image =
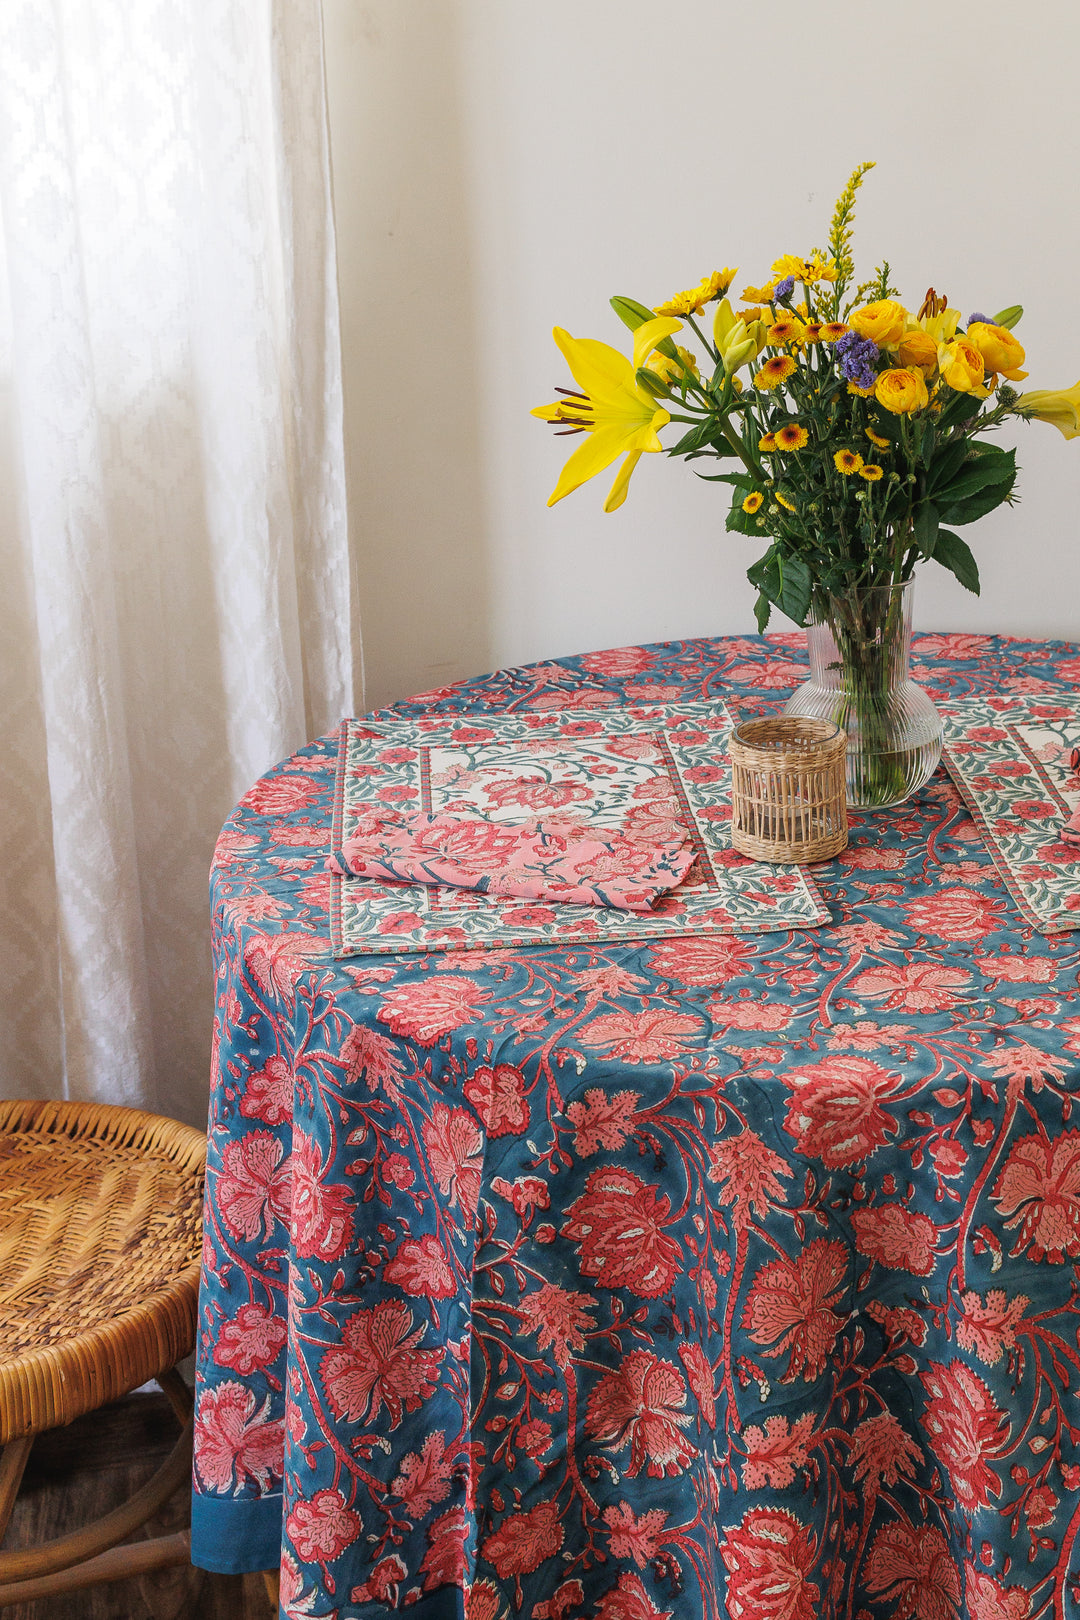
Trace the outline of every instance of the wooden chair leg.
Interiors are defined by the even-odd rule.
[[[87,1586],[99,1586],[106,1581],[125,1581],[135,1575],[150,1575],[155,1570],[169,1570],[179,1563],[191,1563],[191,1534],[184,1529],[173,1536],[155,1536],[153,1541],[135,1541],[126,1547],[113,1547],[82,1563],[75,1563],[65,1570],[53,1570],[52,1575],[38,1575],[29,1581],[13,1581],[0,1587],[0,1610],[11,1604],[29,1604],[39,1597],[54,1597],[61,1592],[77,1592]]]
[[[95,1557],[69,1567],[29,1579],[13,1581],[0,1586],[0,1608],[83,1589],[90,1586],[139,1576],[190,1562],[190,1532],[183,1532],[112,1548]]]
[[[193,1396],[175,1368],[162,1373],[157,1380],[184,1429],[173,1451],[149,1481],[126,1502],[88,1526],[37,1548],[0,1553],[0,1608],[112,1581],[139,1576],[190,1562],[190,1533],[184,1532],[131,1543],[126,1539],[157,1513],[177,1490],[190,1482],[192,1461]],[[0,1540],[8,1524],[33,1442],[34,1436],[10,1442],[0,1453]]]
[[[155,1543],[145,1541],[127,1549],[118,1545],[160,1510],[177,1489],[189,1482],[191,1476],[193,1423],[189,1421],[171,1454],[148,1482],[125,1503],[83,1529],[55,1539],[38,1548],[0,1553],[0,1606],[13,1600],[7,1594],[7,1585],[49,1575],[95,1558],[111,1549],[118,1554],[139,1552]],[[117,1579],[138,1571],[120,1567],[109,1579]]]
[[[268,1596],[276,1614],[280,1604],[280,1578],[279,1571],[263,1571],[263,1578]]]
[[[156,1381],[169,1400],[181,1426],[186,1425],[192,1417],[194,1409],[194,1394],[174,1367],[158,1375]]]
[[[23,1475],[34,1441],[34,1436],[28,1436],[8,1443],[0,1452],[0,1540],[1,1542],[8,1526]]]

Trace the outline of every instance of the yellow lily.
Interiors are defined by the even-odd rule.
[[[928,335],[932,341],[938,345],[939,364],[944,360],[946,349],[954,339],[961,317],[961,310],[945,305],[935,313],[921,314],[916,317],[909,316],[906,323],[906,334],[921,331]]]
[[[553,404],[534,408],[530,414],[548,422],[563,424],[568,432],[583,431],[589,436],[569,458],[547,503],[548,507],[612,464],[621,453],[628,452],[604,504],[604,512],[615,511],[625,500],[629,479],[642,453],[662,450],[657,431],[670,421],[670,414],[658,406],[657,399],[636,381],[636,373],[659,343],[681,329],[682,322],[667,316],[646,322],[634,332],[633,360],[605,343],[589,339],[576,339],[557,326],[552,333],[580,390]]]
[[[749,360],[755,358],[760,350],[759,339],[763,323],[754,323],[753,327],[749,326],[734,313],[726,296],[717,306],[714,318],[713,332],[715,345],[720,355],[725,375],[731,375]]]
[[[936,299],[930,308],[931,293],[927,293],[927,301],[917,316],[908,315],[900,345],[909,351],[901,364],[918,367],[927,378],[933,374],[934,367],[931,363],[929,349],[922,339],[928,339],[937,347],[936,367],[950,384],[961,391],[969,391],[982,398],[988,397],[988,390],[980,391],[978,383],[966,390],[948,374],[955,361],[956,334],[961,320],[961,310],[948,306],[944,298]]]
[[[1067,440],[1080,436],[1080,380],[1071,389],[1059,391],[1047,390],[1027,392],[1019,396],[1012,408],[1018,414],[1043,420],[1057,427]]]

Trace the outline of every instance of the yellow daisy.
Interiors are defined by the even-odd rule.
[[[775,491],[775,498],[779,504],[792,513],[796,512],[796,508],[793,503],[789,500],[779,491]]]
[[[728,291],[737,273],[737,269],[726,268],[722,270],[714,272],[699,283],[700,289],[707,289],[707,301],[724,297]]]
[[[860,471],[864,465],[862,456],[853,450],[838,450],[833,457],[836,468],[842,475],[847,476]]]
[[[758,448],[760,452],[770,453],[775,451],[777,446],[775,433],[767,433],[758,441]]]
[[[831,281],[835,280],[838,266],[833,262],[827,263],[820,254],[813,254],[809,260],[795,255],[784,255],[772,265],[773,274],[779,278],[790,276],[809,285],[823,279]]]
[[[869,482],[875,482],[880,480],[883,476],[883,470],[880,466],[872,465],[862,465],[858,470],[859,475]]]
[[[761,305],[754,305],[749,308],[738,311],[737,318],[749,326],[758,320],[768,319],[770,313],[768,309]]]
[[[752,304],[764,304],[771,303],[776,283],[772,282],[762,287],[748,286],[743,289],[740,296],[745,303]]]
[[[865,428],[866,435],[874,445],[881,449],[890,449],[890,441],[885,437],[879,435],[869,428]]]
[[[840,321],[827,323],[822,327],[821,334],[822,340],[826,342],[836,342],[851,329],[845,323]]]
[[[678,293],[666,303],[658,307],[655,312],[659,316],[684,316],[698,313],[706,303],[724,296],[738,271],[726,268],[703,278],[695,288]]]
[[[792,422],[779,429],[775,435],[776,446],[781,449],[787,451],[796,451],[804,447],[808,441],[808,429]]]
[[[769,358],[754,376],[754,385],[764,391],[772,390],[786,381],[796,371],[796,362],[788,355],[777,355]]]
[[[805,327],[804,336],[806,343],[813,343],[821,341],[824,328],[823,323],[815,321],[809,321]]]
[[[804,331],[803,323],[795,317],[788,316],[782,318],[771,325],[766,334],[766,343],[771,346],[784,346],[803,343]]]
[[[872,397],[875,393],[875,387],[863,388],[853,382],[848,382],[847,393],[863,398],[867,398]]]
[[[699,289],[695,288],[680,292],[661,305],[656,307],[655,312],[657,316],[681,318],[698,312],[706,300],[699,297]]]
[[[760,508],[763,503],[764,497],[760,492],[754,491],[747,495],[742,503],[742,510],[749,515],[755,514]]]

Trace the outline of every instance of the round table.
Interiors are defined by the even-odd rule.
[[[1038,934],[1016,909],[946,772],[900,809],[855,817],[848,851],[813,872],[832,922],[778,933],[333,958],[328,933],[328,847],[338,739],[329,736],[266,774],[227,821],[214,859],[212,894],[217,996],[199,1347],[193,1559],[213,1569],[280,1567],[285,1614],[360,1616],[407,1606],[420,1617],[555,1620],[811,1620],[830,1614],[890,1620],[1024,1620],[1075,1613],[1080,1587],[1080,1293],[1080,1126],[1070,1115],[1080,1050],[1080,934]],[[575,710],[586,720],[619,705],[724,698],[736,717],[777,706],[805,674],[801,636],[662,643],[503,672],[400,703],[383,717]],[[916,637],[916,673],[938,698],[978,692],[1053,693],[1080,683],[1080,649],[971,635]]]

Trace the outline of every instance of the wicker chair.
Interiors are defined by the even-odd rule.
[[[194,1347],[205,1143],[200,1133],[167,1119],[125,1108],[64,1103],[0,1103],[0,1460],[0,1539],[6,1529],[35,1434],[72,1421],[154,1378],[169,1398],[184,1428],[176,1448],[150,1481],[128,1501],[85,1528],[35,1549],[0,1553],[0,1607],[188,1562],[190,1537],[185,1533],[125,1543],[191,1477],[192,1398],[175,1367]]]

